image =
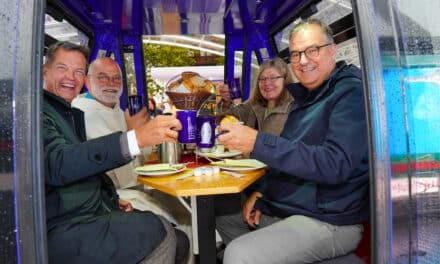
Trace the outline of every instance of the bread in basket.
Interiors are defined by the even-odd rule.
[[[179,109],[186,110],[191,109],[196,110],[200,108],[205,100],[209,98],[215,90],[212,82],[202,77],[198,73],[187,71],[176,76],[170,80],[167,84],[167,89],[166,93],[172,103]]]

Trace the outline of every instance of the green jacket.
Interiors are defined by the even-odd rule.
[[[119,210],[117,193],[111,181],[104,172],[125,164],[130,161],[129,155],[124,155],[125,151],[120,132],[86,142],[85,125],[82,111],[71,107],[68,103],[61,98],[44,90],[43,119],[43,127],[46,209],[49,259],[50,263],[136,263],[149,255],[165,237],[165,231],[158,217],[150,212],[140,212],[126,213]]]

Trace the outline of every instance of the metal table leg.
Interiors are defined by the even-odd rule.
[[[197,233],[198,241],[199,263],[202,264],[216,264],[216,250],[215,227],[214,196],[196,196],[197,207]]]

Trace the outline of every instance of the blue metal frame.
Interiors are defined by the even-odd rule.
[[[208,5],[206,1],[192,1],[192,6],[185,0],[148,1],[136,0],[129,1],[117,0],[110,1],[104,0],[84,0],[80,1],[60,0],[51,0],[59,3],[75,17],[79,18],[87,28],[91,28],[95,35],[96,43],[93,49],[92,59],[96,57],[98,50],[103,49],[115,54],[115,58],[123,68],[122,52],[124,45],[133,46],[134,50],[136,79],[139,93],[146,95],[143,67],[143,62],[139,61],[142,44],[137,39],[144,34],[161,34],[155,27],[154,14],[160,4],[166,9],[176,8],[181,18],[180,29],[182,34],[189,34],[187,20],[188,14],[200,13],[201,19],[200,32],[210,33],[206,25],[210,22],[204,18],[210,12],[218,11],[220,7],[220,1],[212,2]],[[276,52],[270,42],[271,32],[285,23],[297,10],[313,1],[301,0],[284,1],[280,0],[241,1],[235,0],[226,0],[225,4],[224,25],[224,32],[227,38],[227,45],[225,53],[225,81],[231,80],[234,76],[234,51],[243,51],[242,85],[243,99],[248,99],[251,90],[250,78],[252,53],[255,52],[259,62],[267,58],[262,56],[260,49],[266,49],[268,58],[274,57]],[[121,99],[121,106],[125,107],[125,99]],[[127,88],[125,84],[125,95]]]

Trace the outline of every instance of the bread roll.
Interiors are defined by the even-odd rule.
[[[225,118],[224,116],[220,122],[220,124],[233,123],[237,123],[241,122],[234,116],[232,115],[226,115]]]
[[[181,78],[169,84],[168,91],[175,92],[189,93],[208,92],[212,92],[214,89],[212,82],[200,76],[197,72],[186,71],[181,73]]]

